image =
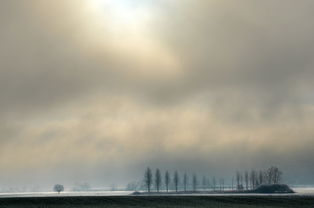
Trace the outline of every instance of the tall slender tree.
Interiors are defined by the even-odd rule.
[[[206,189],[210,189],[211,187],[210,177],[207,177],[206,184]]]
[[[147,188],[147,191],[150,193],[152,182],[152,172],[150,168],[148,166],[147,168],[144,175],[144,181]]]
[[[273,166],[271,167],[265,172],[267,172],[266,176],[267,174],[267,180],[268,184],[276,184],[280,183],[282,177],[282,173],[279,169],[278,167]]]
[[[259,173],[259,182],[260,186],[262,184],[264,184],[264,174],[262,170],[260,170]]]
[[[186,192],[187,191],[188,177],[187,173],[185,173],[184,176],[183,180],[184,186],[184,191]]]
[[[222,177],[220,180],[219,178],[219,183],[220,191],[224,191],[224,180]]]
[[[216,188],[216,179],[217,178],[213,177],[213,189],[215,192]]]
[[[202,189],[205,190],[207,186],[207,180],[206,176],[203,176],[202,181]]]
[[[170,175],[168,171],[166,171],[165,174],[165,184],[167,192],[169,191],[170,176]]]
[[[179,175],[177,171],[175,171],[174,176],[173,180],[174,178],[174,183],[176,192],[178,192],[179,179]]]
[[[243,190],[244,189],[243,184],[243,174],[241,172],[240,177],[240,189]]]
[[[239,171],[237,171],[236,174],[236,178],[237,190],[241,189],[240,188],[240,185],[241,175]]]
[[[248,171],[245,171],[244,178],[246,190],[248,190],[249,182],[249,176]]]
[[[275,184],[279,184],[282,180],[282,173],[283,175],[282,171],[281,171],[277,168],[276,172],[275,173],[275,177],[274,182]]]
[[[159,169],[157,169],[155,173],[155,185],[157,192],[159,192],[161,184],[161,180],[162,180],[161,178],[161,174]]]
[[[193,188],[194,193],[197,189],[198,182],[197,179],[197,175],[195,174],[193,174],[193,181],[192,179],[193,187]]]
[[[256,171],[254,170],[252,170],[250,174],[251,188],[254,189],[255,189],[257,184],[256,183]]]

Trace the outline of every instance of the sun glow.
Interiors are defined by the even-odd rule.
[[[140,0],[89,0],[90,3],[98,13],[99,17],[100,15],[99,21],[106,21],[107,25],[109,21],[115,29],[122,31],[128,30],[129,33],[131,29],[134,32],[140,32],[143,28],[148,20],[151,14],[149,11],[149,8],[147,8],[147,3],[146,5]]]
[[[86,21],[88,24],[87,28],[89,40],[96,45],[95,46],[94,50],[98,50],[100,55],[103,53],[104,49],[112,54],[116,54],[116,57],[125,57],[138,67],[130,69],[135,73],[142,76],[151,77],[155,79],[159,76],[164,79],[166,73],[169,78],[181,75],[181,64],[171,50],[156,39],[153,33],[154,29],[152,26],[157,15],[155,12],[157,11],[152,4],[152,1],[142,0],[86,0],[87,9],[90,16],[90,20]],[[119,71],[126,69],[129,71],[130,67],[120,67]]]

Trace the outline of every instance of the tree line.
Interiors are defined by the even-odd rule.
[[[239,190],[248,190],[257,188],[259,185],[266,184],[277,184],[281,183],[282,179],[282,171],[280,171],[278,167],[273,166],[265,170],[261,170],[257,171],[256,170],[246,171],[243,173],[237,171],[236,176],[236,188]]]
[[[158,168],[154,171],[149,167],[145,168],[144,179],[140,186],[148,192],[156,191],[157,192],[164,191],[169,192],[170,190],[175,192],[182,191],[186,192],[189,191],[212,190],[213,191],[236,190],[247,190],[254,189],[262,184],[277,184],[281,182],[282,178],[282,172],[277,167],[273,166],[265,170],[260,170],[258,171],[254,170],[241,172],[237,171],[235,177],[232,177],[231,183],[226,183],[224,178],[218,178],[214,177],[210,178],[205,176],[199,177],[195,174],[190,175],[185,172],[181,174],[177,171],[170,173],[167,169],[163,174]],[[128,185],[128,190],[135,190],[140,185],[132,183]]]
[[[153,185],[157,192],[160,192],[161,188],[162,189],[168,192],[169,192],[170,188],[170,185],[172,185],[175,191],[178,192],[180,187],[183,187],[183,190],[186,191],[188,190],[188,185],[190,185],[189,181],[189,177],[187,173],[184,173],[182,180],[182,182],[178,171],[175,171],[171,177],[171,175],[169,171],[165,171],[164,175],[162,175],[161,171],[157,168],[154,174],[153,174],[152,170],[148,167],[145,171],[144,177],[144,181],[145,187],[146,187],[148,192],[151,192]],[[196,174],[194,174],[192,178],[192,186],[194,191],[196,191],[198,180]]]

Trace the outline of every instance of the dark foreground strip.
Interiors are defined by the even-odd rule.
[[[0,198],[0,207],[3,208],[27,207],[34,208],[49,208],[56,207],[60,208],[75,207],[210,207],[246,207],[250,208],[257,207],[312,207],[314,208],[314,197],[310,196],[108,196],[104,197],[96,196],[83,196],[81,197],[36,197],[14,198]]]

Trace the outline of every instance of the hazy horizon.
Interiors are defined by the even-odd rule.
[[[0,8],[0,188],[41,186],[48,187],[52,184],[59,183],[71,185],[80,182],[87,182],[94,186],[109,186],[114,183],[122,186],[132,181],[141,179],[147,166],[164,170],[203,174],[229,179],[239,170],[263,169],[276,164],[283,172],[285,182],[291,184],[314,184],[314,93],[314,37],[314,27],[311,21],[314,17],[314,2],[310,0],[236,0],[79,0],[50,1],[46,0],[1,0]]]

